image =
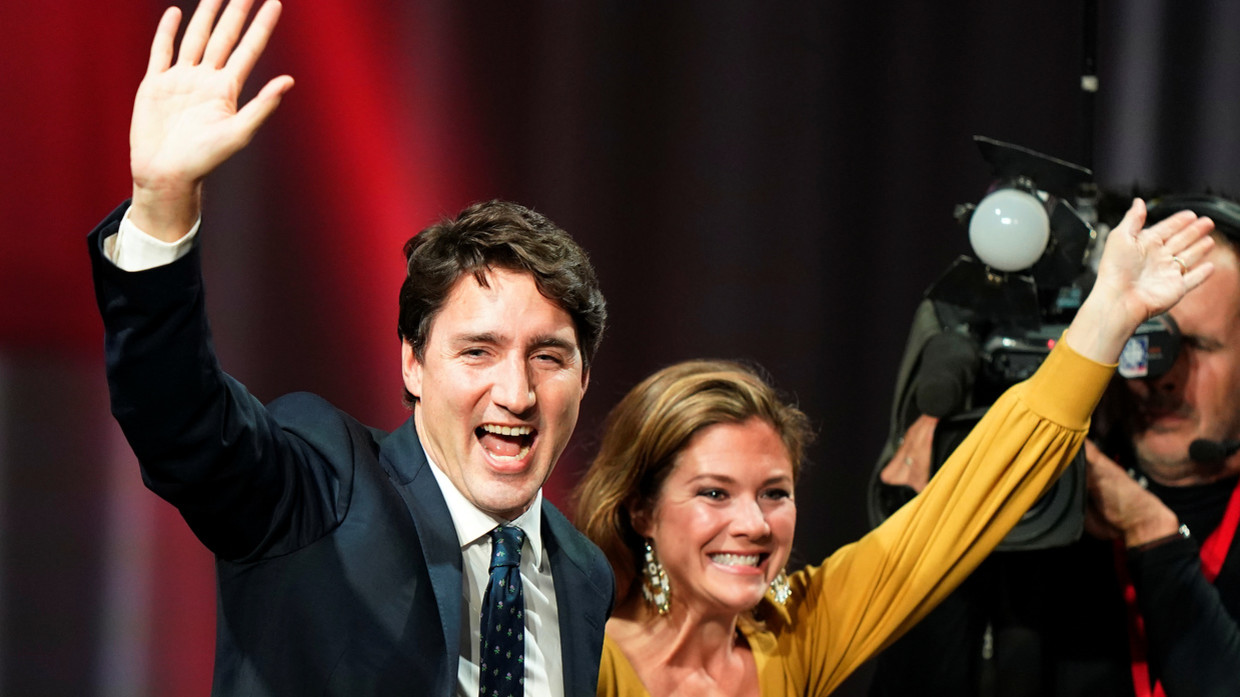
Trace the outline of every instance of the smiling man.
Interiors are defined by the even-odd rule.
[[[561,231],[535,253],[544,256],[539,265],[503,257],[516,256],[515,241],[501,239],[523,227],[555,229],[550,222],[511,203],[493,202],[466,210],[457,221],[428,229],[408,243],[409,273],[402,296],[401,329],[406,400],[414,406],[414,421],[430,457],[473,506],[508,520],[527,510],[569,440],[588,381],[588,371],[578,335],[597,343],[603,317],[570,314],[566,307],[602,306],[597,289],[584,287],[584,280],[593,276],[582,254]],[[456,275],[428,330],[419,333],[428,301],[417,302],[412,298],[441,267],[454,269]],[[478,238],[478,230],[485,230],[496,239]],[[575,260],[559,268],[560,257]],[[515,228],[497,233],[500,225]]]
[[[131,135],[133,199],[116,210],[89,236],[97,296],[105,327],[112,410],[139,460],[146,485],[179,509],[197,536],[217,556],[218,610],[214,695],[592,695],[615,582],[605,558],[542,496],[541,489],[572,434],[605,322],[605,303],[587,256],[566,233],[541,215],[517,204],[490,200],[422,231],[406,243],[407,277],[401,289],[398,328],[405,399],[414,415],[392,434],[367,427],[315,396],[295,393],[264,406],[217,366],[206,317],[199,253],[202,178],[246,144],[293,83],[286,75],[272,80],[240,110],[235,98],[279,18],[280,3],[268,0],[244,30],[251,3],[236,0],[219,13],[219,0],[204,0],[188,24],[173,63],[180,12],[171,8],[161,21],[135,105]]]

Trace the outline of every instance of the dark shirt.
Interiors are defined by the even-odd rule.
[[[1238,477],[1232,477],[1212,483],[1198,486],[1172,487],[1161,485],[1153,481],[1148,481],[1148,489],[1153,493],[1176,514],[1182,524],[1187,525],[1193,536],[1203,539],[1218,526],[1223,516],[1232,492],[1238,481]]]

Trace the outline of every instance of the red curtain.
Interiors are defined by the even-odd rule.
[[[127,142],[130,111],[162,3],[65,0],[55,3],[3,2],[0,14],[6,45],[0,53],[0,133],[7,184],[0,190],[7,221],[0,260],[0,364],[25,375],[36,362],[59,377],[54,391],[48,381],[0,381],[12,438],[0,438],[0,449],[10,456],[29,435],[33,401],[61,411],[68,427],[90,436],[49,462],[22,463],[48,475],[33,485],[10,469],[5,480],[37,487],[38,506],[10,506],[3,514],[6,531],[26,529],[36,537],[8,546],[3,623],[5,658],[0,664],[0,694],[202,695],[208,691],[214,650],[215,586],[211,559],[173,509],[142,489],[136,464],[107,413],[100,323],[94,306],[84,239],[91,226],[129,195]],[[245,94],[273,75],[291,73],[297,86],[249,148],[208,180],[204,235],[208,290],[221,360],[264,400],[296,388],[322,389],[359,417],[390,429],[401,421],[395,296],[404,272],[399,249],[406,238],[436,218],[484,195],[487,166],[470,132],[467,97],[460,95],[444,18],[402,3],[291,2]],[[30,583],[12,567],[15,554],[58,558],[70,537],[84,550],[62,574],[76,589]],[[90,485],[71,490],[61,483],[86,468]],[[65,593],[89,598],[58,614],[45,608],[65,605]],[[89,500],[90,508],[57,504],[73,496]],[[59,539],[50,533],[46,515],[57,515]],[[289,323],[310,323],[310,328],[289,333]],[[313,303],[292,295],[315,292]]]

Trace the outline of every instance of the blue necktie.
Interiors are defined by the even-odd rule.
[[[492,555],[490,574],[481,615],[480,697],[523,697],[524,669],[524,609],[519,564],[524,534],[518,527],[500,526],[491,531]]]

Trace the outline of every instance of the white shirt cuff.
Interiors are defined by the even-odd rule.
[[[170,243],[156,239],[139,228],[130,219],[131,209],[127,209],[116,233],[103,241],[104,256],[114,263],[120,269],[128,272],[141,271],[169,264],[181,258],[191,250],[193,241],[200,226],[201,218],[197,220],[188,232],[178,240]]]

